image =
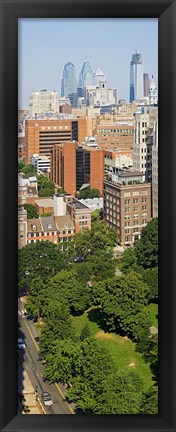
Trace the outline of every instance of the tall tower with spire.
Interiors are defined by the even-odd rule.
[[[149,95],[149,101],[150,105],[154,105],[158,103],[157,92],[156,86],[154,81],[153,74],[150,82]]]
[[[130,65],[130,104],[134,101],[140,101],[143,97],[143,67],[141,54],[137,52],[137,49],[134,54],[132,54]]]

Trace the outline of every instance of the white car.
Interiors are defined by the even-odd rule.
[[[22,338],[18,338],[18,348],[21,349],[25,349],[25,347],[26,347],[23,339]]]
[[[49,393],[47,392],[43,392],[42,394],[42,398],[45,406],[49,406],[53,405],[53,402]]]

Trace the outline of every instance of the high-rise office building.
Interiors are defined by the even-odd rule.
[[[61,80],[61,94],[62,98],[64,96],[68,97],[70,101],[72,106],[75,107],[77,106],[77,86],[76,73],[74,65],[71,62],[67,62],[64,66],[63,73],[63,77]]]
[[[149,75],[148,73],[144,73],[143,75],[143,79],[144,93],[144,97],[148,97],[149,96],[150,80]]]
[[[86,60],[83,64],[80,73],[79,78],[79,82],[77,92],[78,97],[80,97],[84,96],[84,90],[87,86],[91,86],[94,85],[94,75],[92,71],[91,67],[88,61]]]
[[[143,97],[143,70],[142,59],[141,54],[136,51],[135,52],[132,56],[130,64],[130,104],[134,101],[140,101]]]

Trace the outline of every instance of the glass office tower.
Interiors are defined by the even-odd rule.
[[[74,65],[70,62],[69,62],[64,65],[63,73],[63,77],[61,80],[61,96],[65,96],[69,98],[72,106],[75,107],[77,106],[77,86],[76,73]]]
[[[130,64],[130,104],[134,101],[140,101],[143,97],[143,70],[142,59],[141,54],[136,51],[134,52],[136,53],[132,54],[132,58]]]

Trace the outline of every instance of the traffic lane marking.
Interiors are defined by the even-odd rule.
[[[54,383],[57,389],[64,400],[69,408],[72,414],[74,414],[74,412],[72,408],[67,402],[65,399],[65,397],[62,391],[57,383]],[[37,350],[39,351],[39,347],[35,340],[29,327],[26,321],[26,320],[24,321],[30,335],[34,343]]]

